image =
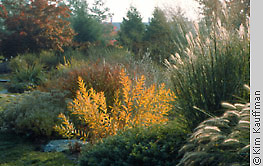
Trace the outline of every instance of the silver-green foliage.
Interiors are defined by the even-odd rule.
[[[14,100],[5,106],[4,110],[0,112],[0,130],[12,131],[16,133],[23,134],[31,136],[41,136],[48,137],[52,136],[53,132],[53,128],[58,120],[59,113],[65,113],[67,108],[64,96],[66,96],[62,93],[56,92],[46,92],[34,91],[29,93],[25,93],[14,98]]]

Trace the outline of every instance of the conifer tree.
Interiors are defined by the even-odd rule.
[[[145,26],[142,22],[142,18],[140,14],[136,8],[131,6],[128,12],[127,13],[126,18],[123,18],[123,21],[120,27],[119,37],[118,40],[120,44],[126,47],[130,50],[137,55],[138,55],[142,48],[142,44],[143,36],[145,32]]]
[[[171,29],[170,24],[169,24],[164,12],[160,9],[159,8],[155,8],[151,21],[147,27],[145,38],[146,42],[148,43],[147,45],[150,50],[152,59],[157,62],[161,64],[163,63],[163,60],[169,58],[170,54],[174,53],[173,52],[174,44],[172,37],[172,33]]]
[[[71,23],[74,30],[77,34],[74,38],[75,41],[79,43],[91,42],[104,43],[106,42],[104,36],[108,34],[104,33],[113,31],[113,27],[107,25],[102,23],[104,21],[108,18],[112,16],[112,13],[109,12],[109,8],[108,8],[104,6],[104,2],[101,0],[96,0],[93,5],[94,6],[89,6],[89,5],[86,1],[78,0],[71,0],[69,5],[72,10],[72,14],[70,20]]]

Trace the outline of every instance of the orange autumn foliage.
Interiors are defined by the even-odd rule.
[[[52,49],[56,50],[63,51],[63,47],[70,45],[74,35],[73,31],[70,27],[70,22],[66,20],[70,15],[70,11],[68,7],[62,4],[61,6],[62,0],[16,0],[17,1],[9,0],[4,0],[0,6],[0,18],[3,22],[5,30],[13,33],[4,33],[0,34],[2,37],[1,45],[3,53],[7,56],[14,56],[18,53],[23,53],[29,51],[38,51],[44,49]]]
[[[133,85],[131,80],[122,69],[120,77],[121,88],[116,92],[114,105],[111,109],[107,109],[105,96],[103,92],[98,93],[92,88],[87,91],[83,80],[79,77],[78,81],[79,85],[79,89],[77,92],[77,97],[69,105],[69,109],[71,113],[71,117],[67,117],[63,114],[58,115],[62,122],[60,125],[55,126],[55,130],[65,137],[71,138],[76,136],[83,140],[93,142],[110,135],[115,135],[120,130],[126,130],[126,129],[138,126],[147,126],[154,124],[164,123],[168,121],[167,114],[172,108],[172,101],[174,101],[175,97],[174,93],[169,90],[166,90],[163,84],[157,88],[155,84],[147,88],[145,85],[145,78],[143,75],[135,81]]]

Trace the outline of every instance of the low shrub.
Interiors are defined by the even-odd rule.
[[[43,65],[45,70],[49,71],[56,68],[63,59],[61,55],[57,54],[53,51],[54,52],[50,51],[42,51],[38,54],[35,54],[36,58],[37,56],[37,61],[39,61],[39,63]]]
[[[9,94],[0,94],[0,112],[3,111],[8,103],[12,102],[15,97],[15,95]]]
[[[143,75],[147,78],[146,83],[148,85],[155,84],[159,85],[162,83],[169,84],[169,76],[166,71],[168,70],[163,66],[156,64],[152,59],[149,52],[146,52],[140,59],[136,59],[134,55],[129,51],[123,48],[96,47],[92,47],[87,53],[85,53],[75,50],[68,50],[63,54],[64,58],[64,62],[62,62],[63,66],[59,64],[60,71],[62,73],[70,69],[75,68],[81,68],[89,66],[98,66],[99,68],[104,65],[109,66],[112,68],[118,68],[120,67],[125,68],[130,75],[133,80],[138,76]],[[70,64],[70,67],[66,65],[67,63]]]
[[[186,144],[180,149],[180,155],[183,155],[182,159],[178,165],[179,166],[200,166],[215,165],[222,166],[237,165],[248,166],[250,158],[250,103],[242,104],[236,104],[232,105],[228,103],[221,104],[228,109],[222,116],[208,119],[203,122],[196,128],[194,132],[188,140]]]
[[[59,66],[60,68],[57,74],[52,77],[42,85],[38,87],[39,90],[44,91],[48,91],[56,89],[62,91],[68,91],[70,92],[67,97],[71,98],[75,98],[78,87],[78,77],[81,77],[84,81],[86,83],[87,89],[94,88],[98,92],[104,92],[106,100],[108,106],[112,106],[114,101],[114,96],[115,92],[119,89],[120,85],[119,80],[119,74],[121,70],[120,66],[113,66],[107,63],[103,64],[104,63],[92,63],[77,61],[72,66],[72,62],[68,62],[63,65]]]
[[[19,134],[23,134],[34,137],[49,137],[55,134],[53,127],[58,121],[58,115],[61,113],[66,113],[67,105],[65,99],[65,94],[56,91],[50,92],[44,92],[34,91],[19,95],[13,100],[8,104],[5,107],[0,113],[0,126],[2,129],[6,129],[14,132]]]
[[[8,91],[13,92],[24,93],[22,92],[26,91],[30,90],[43,82],[45,78],[45,75],[43,71],[43,65],[32,59],[30,59],[30,61],[21,56],[17,56],[17,57],[12,59],[10,63],[10,64],[12,71],[11,79],[10,84],[8,88]],[[27,58],[29,57],[28,55]]]
[[[88,57],[89,60],[95,62],[100,59],[100,60],[104,60],[109,63],[122,63],[129,62],[133,56],[133,54],[127,50],[123,48],[105,47],[91,47],[88,51],[87,53]]]
[[[87,141],[94,142],[110,135],[115,135],[118,131],[139,126],[148,126],[154,124],[164,123],[168,121],[167,114],[173,107],[171,102],[174,102],[175,97],[171,91],[164,88],[164,84],[158,87],[153,85],[148,88],[144,85],[145,81],[144,75],[133,83],[125,73],[123,69],[120,75],[120,80],[121,88],[116,93],[113,106],[111,106],[108,110],[103,92],[98,93],[91,88],[87,92],[84,82],[80,77],[78,81],[80,90],[77,92],[77,96],[69,106],[72,116],[69,118],[62,114],[59,116],[62,120],[61,125],[56,126],[55,129],[64,136],[69,138],[78,137]]]
[[[10,65],[13,71],[20,69],[25,64],[19,64],[19,62],[21,62],[25,63],[30,66],[34,65],[35,64],[41,64],[45,70],[49,70],[48,71],[56,67],[63,59],[61,56],[56,54],[56,52],[50,51],[42,51],[38,53],[28,53],[22,54],[17,57],[11,59],[11,61]]]
[[[22,93],[22,92],[30,90],[41,84],[45,81],[46,77],[46,72],[49,71],[54,68],[58,65],[60,61],[60,57],[56,56],[54,52],[43,51],[37,54],[35,53],[28,53],[21,55],[17,56],[14,58],[10,60],[10,65],[12,72],[11,80],[9,88],[10,93],[11,92],[17,92]]]
[[[165,125],[156,125],[145,128],[143,127],[130,129],[117,135],[108,137],[101,142],[94,145],[88,144],[82,151],[81,156],[79,160],[81,166],[89,165],[90,166],[144,166],[148,165],[161,166],[174,166],[179,162],[180,158],[178,158],[178,151],[185,142],[187,135],[189,132],[186,126],[179,125],[174,120]]]

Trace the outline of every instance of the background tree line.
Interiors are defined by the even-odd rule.
[[[171,54],[178,53],[184,57],[184,51],[187,45],[186,33],[191,32],[195,35],[193,30],[194,23],[186,18],[184,14],[180,8],[174,9],[165,9],[155,8],[152,17],[147,24],[143,23],[141,14],[135,7],[131,6],[122,22],[117,35],[112,24],[104,22],[114,14],[109,12],[109,8],[105,7],[103,0],[95,0],[92,5],[82,0],[57,1],[51,0],[2,0],[0,7],[0,40],[1,52],[6,58],[13,57],[24,52],[38,52],[42,50],[54,50],[58,52],[62,52],[66,49],[84,47],[87,49],[91,45],[103,46],[114,45],[112,41],[117,40],[117,44],[131,51],[136,59],[140,59],[148,52],[152,60],[158,64],[164,64],[164,60],[169,58]],[[224,0],[223,3],[218,0],[196,0],[200,5],[202,9],[202,17],[199,21],[200,28],[202,25],[212,26],[212,24],[217,24],[219,18],[227,29],[234,27],[224,21],[227,14],[230,18],[232,23],[236,29],[242,24],[246,24],[246,21],[249,16],[250,5],[248,0],[237,1],[235,0]],[[228,10],[221,10],[226,7]]]
[[[78,0],[63,1],[63,0],[56,1],[52,0],[3,0],[0,4],[0,52],[7,58],[13,57],[18,54],[22,54],[28,52],[38,53],[42,50],[51,50],[59,52],[64,52],[65,49],[84,43],[95,43],[103,45],[107,45],[112,38],[113,26],[110,24],[104,23],[106,19],[112,15],[107,7],[104,6],[104,2],[101,0],[95,0],[93,5],[89,6],[86,1]]]
[[[169,59],[171,54],[179,53],[182,56],[184,56],[184,51],[187,46],[187,41],[186,34],[190,32],[194,35],[194,22],[189,20],[186,18],[184,13],[181,8],[173,9],[166,8],[166,9],[155,8],[153,15],[149,23],[145,25],[142,21],[142,18],[137,8],[131,7],[128,12],[122,23],[118,38],[118,40],[121,45],[125,46],[134,53],[137,58],[141,58],[147,50],[149,52],[152,59],[159,64],[163,64],[165,59]],[[194,21],[198,22],[200,28],[204,27],[203,32],[214,29],[212,27],[220,21],[226,29],[230,31],[239,28],[241,24],[246,25],[246,21],[249,17],[250,4],[248,0],[236,1],[238,0],[225,0],[221,2],[220,0],[195,0],[200,4],[201,12],[201,19]]]

